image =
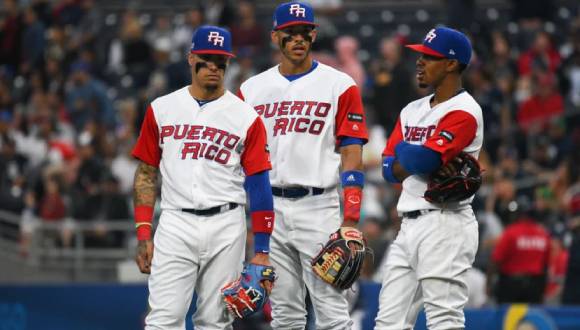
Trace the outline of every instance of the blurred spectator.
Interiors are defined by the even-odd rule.
[[[24,206],[23,203],[23,199],[27,161],[25,157],[17,153],[15,142],[9,137],[3,135],[0,150],[0,209],[17,213],[21,211]]]
[[[66,106],[67,114],[71,122],[77,131],[81,131],[88,122],[94,120],[102,124],[107,127],[114,127],[116,120],[112,104],[106,93],[106,88],[104,84],[92,77],[89,65],[85,62],[75,62],[71,67],[70,84],[67,88],[66,95]]]
[[[23,19],[25,26],[22,36],[21,46],[22,48],[21,52],[22,56],[21,61],[21,70],[24,74],[40,68],[43,63],[45,47],[45,28],[42,22],[38,20],[36,12],[30,7],[24,11]]]
[[[570,49],[570,54],[564,58],[562,65],[560,68],[560,74],[562,81],[562,92],[576,108],[580,108],[580,23],[578,23],[572,33]]]
[[[237,55],[236,61],[231,61],[226,71],[224,81],[225,88],[231,91],[238,91],[241,84],[242,83],[249,78],[257,74],[258,72],[254,63],[254,58],[253,53],[250,49],[246,48],[242,48],[238,50]]]
[[[185,21],[177,26],[174,32],[173,41],[178,52],[175,57],[177,59],[183,59],[182,52],[190,50],[191,44],[192,35],[195,30],[199,26],[204,22],[203,13],[200,7],[195,8],[191,9],[185,13]]]
[[[104,21],[103,14],[99,6],[98,7],[95,0],[84,0],[80,3],[82,11],[82,16],[76,29],[73,30],[70,40],[69,46],[71,50],[76,50],[85,47],[93,49],[96,47],[96,43]]]
[[[508,225],[499,240],[493,252],[491,262],[488,268],[488,277],[487,281],[488,293],[491,294],[495,276],[499,272],[497,283],[493,291],[498,303],[542,303],[546,284],[547,268],[549,264],[550,248],[550,237],[547,231],[532,217],[526,212],[522,212],[514,223]],[[520,201],[518,207],[525,208]]]
[[[106,169],[103,164],[102,159],[97,153],[95,149],[96,143],[93,133],[85,131],[80,134],[78,144],[80,163],[76,180],[71,192],[72,202],[72,218],[79,220],[90,220],[97,219],[100,214],[102,192],[101,188]]]
[[[383,127],[386,133],[390,133],[394,127],[399,113],[403,107],[416,97],[414,84],[413,73],[406,68],[401,60],[402,56],[402,49],[401,40],[397,37],[389,37],[381,40],[379,47],[379,57],[372,62],[371,68],[373,77],[372,95],[372,101],[375,122]]]
[[[555,73],[560,65],[561,61],[560,55],[553,45],[550,36],[547,32],[541,31],[536,34],[533,44],[531,47],[520,55],[518,62],[518,70],[520,75],[525,76],[538,72],[542,72]]]
[[[235,19],[235,15],[234,10],[231,6],[228,0],[212,0],[214,1],[205,2],[204,16],[208,25],[215,25],[225,27],[230,27]]]
[[[81,7],[81,1],[73,0],[58,0],[54,6],[52,14],[54,23],[63,26],[72,25],[76,26],[80,21],[83,15],[83,11]]]
[[[44,181],[44,192],[39,202],[38,209],[39,216],[44,220],[50,222],[61,220],[67,215],[67,211],[61,191],[60,184],[57,177],[53,175],[47,175]]]
[[[18,0],[4,0],[4,8],[5,16],[1,22],[0,20],[0,63],[9,65],[13,71],[16,69],[20,60],[21,40],[21,35],[23,28],[22,18],[18,6]]]
[[[536,133],[544,129],[551,118],[562,115],[564,111],[564,104],[562,95],[555,89],[556,83],[554,75],[549,73],[543,73],[534,78],[534,94],[520,105],[517,116],[519,126],[525,131],[530,131],[530,133]]]
[[[335,44],[336,56],[338,61],[337,68],[350,76],[355,82],[360,89],[364,89],[365,86],[366,74],[358,56],[359,45],[358,40],[351,36],[343,36],[336,39]]]
[[[124,24],[121,32],[122,48],[122,62],[132,80],[132,86],[136,88],[142,88],[147,84],[149,72],[152,66],[152,52],[151,47],[146,41],[143,35],[142,27],[138,20],[134,19],[128,19]]]
[[[319,52],[320,51],[332,51],[335,38],[339,37],[339,33],[334,21],[339,15],[343,13],[343,0],[308,0],[304,2],[310,3],[313,8],[316,15],[315,17],[317,25],[317,39],[313,46],[313,51]]]
[[[265,40],[266,32],[262,27],[262,26],[257,23],[255,13],[255,8],[252,2],[244,0],[238,2],[238,17],[235,24],[231,27],[232,41],[234,48],[238,50],[245,49],[245,51],[249,52],[249,56],[254,56],[259,54],[263,54],[266,38]]]

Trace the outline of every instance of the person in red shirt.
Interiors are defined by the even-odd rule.
[[[564,100],[561,94],[555,89],[556,81],[554,75],[550,73],[543,73],[535,77],[535,90],[534,94],[520,105],[517,115],[518,125],[525,131],[544,129],[547,125],[550,119],[562,115],[564,111]]]
[[[488,276],[487,280],[488,294],[492,293],[491,288],[497,273],[499,272],[495,293],[496,301],[500,303],[542,303],[546,282],[547,267],[549,262],[551,241],[549,233],[534,218],[530,212],[522,212],[514,223],[507,226],[494,249],[488,269]]]

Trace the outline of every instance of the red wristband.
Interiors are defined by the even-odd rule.
[[[360,187],[352,186],[348,186],[343,189],[344,203],[344,221],[354,221],[358,222],[360,218],[360,214],[362,199],[362,190]]]
[[[136,225],[137,233],[137,238],[139,241],[143,240],[147,240],[151,239],[151,235],[153,212],[154,212],[153,207],[145,205],[139,205],[134,207],[134,216]]]
[[[274,220],[274,211],[255,211],[251,212],[252,226],[252,231],[255,233],[264,233],[271,234],[273,230]]]

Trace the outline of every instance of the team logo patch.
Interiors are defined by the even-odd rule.
[[[347,119],[350,121],[361,122],[363,122],[363,116],[360,114],[352,113],[348,113],[347,115]]]
[[[454,135],[451,133],[447,131],[441,131],[438,135],[446,139],[450,142],[452,142],[454,138]]]

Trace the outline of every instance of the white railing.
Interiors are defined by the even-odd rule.
[[[62,223],[52,223],[39,220],[32,233],[26,251],[26,255],[22,255],[20,244],[20,233],[21,215],[0,210],[0,254],[24,265],[31,266],[40,271],[44,269],[61,270],[69,274],[73,280],[79,277],[83,273],[97,270],[108,271],[115,271],[119,261],[133,258],[135,253],[134,225],[133,220],[93,221],[80,221],[70,220],[73,224],[69,229],[72,233],[72,239],[71,246],[67,247],[54,244],[56,240],[54,233],[60,233],[63,227]],[[120,232],[125,234],[121,247],[86,247],[85,243],[88,232],[92,232],[97,228],[105,229],[108,235]]]

